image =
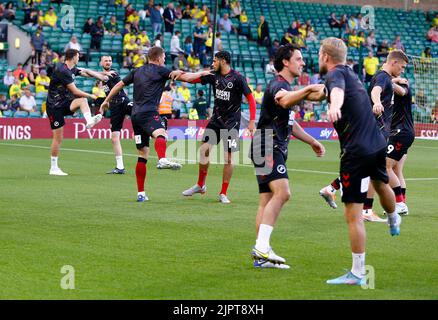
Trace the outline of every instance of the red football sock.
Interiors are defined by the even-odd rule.
[[[227,194],[227,190],[229,185],[229,182],[223,182],[222,184],[222,188],[220,194],[224,194],[225,195]]]
[[[208,172],[207,169],[201,168],[199,168],[198,180],[197,184],[201,187],[203,187],[205,184],[207,173]]]
[[[138,158],[138,161],[136,167],[136,176],[138,192],[144,192],[144,187],[146,175],[146,164],[147,160],[143,158]]]
[[[162,136],[158,136],[155,140],[154,146],[158,157],[158,159],[165,158],[166,156],[166,139]]]

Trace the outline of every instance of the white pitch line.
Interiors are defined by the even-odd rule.
[[[433,178],[433,177],[431,178],[407,178],[404,180],[409,181],[433,181],[438,180],[438,177]]]
[[[336,176],[340,173],[335,172],[300,169],[288,168],[287,170],[292,172],[311,173],[317,174],[336,175]],[[115,154],[113,152],[101,151],[90,150],[80,149],[66,148],[62,148],[61,151],[69,151],[87,153],[98,154],[111,155]],[[4,143],[0,143],[0,145],[9,146],[22,147],[42,149],[46,149],[47,150],[52,148],[46,146],[32,145],[24,144]],[[173,159],[179,161],[185,161],[191,163],[196,163],[196,160],[186,159]],[[249,164],[236,164],[237,166],[248,167],[253,168],[253,166]],[[131,154],[127,153],[123,156],[135,157],[139,156],[136,154]],[[158,158],[155,156],[149,156],[149,158]],[[211,162],[211,164],[221,164],[216,162]]]

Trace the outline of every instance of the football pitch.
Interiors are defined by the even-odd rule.
[[[324,142],[328,152],[323,159],[316,158],[307,145],[296,141],[290,142],[288,164],[292,194],[291,201],[284,207],[270,242],[277,253],[286,258],[291,266],[291,270],[253,269],[250,251],[255,242],[255,216],[258,204],[258,189],[252,166],[236,166],[228,193],[232,203],[224,206],[217,201],[222,175],[222,165],[211,165],[207,179],[207,195],[184,198],[180,193],[197,182],[198,165],[187,164],[179,171],[157,170],[155,152],[151,150],[146,182],[146,192],[151,200],[145,203],[136,203],[135,162],[135,149],[132,141],[123,141],[126,175],[105,175],[115,165],[109,140],[64,140],[59,166],[71,175],[64,177],[49,176],[50,140],[0,141],[0,299],[9,299],[438,299],[438,211],[437,207],[438,185],[438,141],[416,140],[410,151],[405,170],[408,185],[407,198],[410,214],[403,218],[400,237],[390,237],[386,223],[367,223],[367,252],[366,263],[375,269],[375,288],[365,290],[358,286],[329,286],[324,281],[339,276],[351,267],[351,252],[339,194],[337,201],[339,208],[333,211],[318,195],[318,191],[337,176],[339,147],[338,142]],[[61,286],[63,275],[61,268],[67,265],[74,267],[74,290],[64,290]],[[375,210],[382,212],[375,200]]]

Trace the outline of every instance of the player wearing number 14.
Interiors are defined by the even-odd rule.
[[[222,138],[224,146],[225,158],[222,187],[219,195],[219,201],[222,203],[231,203],[227,196],[227,190],[233,172],[232,155],[233,152],[239,151],[239,131],[240,127],[242,95],[245,95],[249,102],[250,114],[250,121],[248,126],[248,130],[253,133],[255,129],[255,124],[256,102],[244,77],[230,67],[231,57],[230,53],[226,51],[220,51],[215,54],[213,61],[214,74],[201,77],[199,81],[203,84],[209,84],[213,85],[215,97],[213,115],[206,128],[200,149],[200,158],[198,182],[192,187],[182,192],[183,196],[191,196],[196,193],[204,194],[206,191],[205,181],[209,164],[209,155],[213,145],[218,144]]]

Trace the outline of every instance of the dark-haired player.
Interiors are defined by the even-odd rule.
[[[209,155],[213,146],[223,140],[225,156],[225,162],[223,172],[222,188],[219,194],[219,201],[226,204],[231,202],[227,196],[227,190],[233,173],[232,153],[239,151],[239,133],[241,117],[241,111],[242,95],[245,95],[249,102],[250,118],[248,129],[252,134],[255,128],[256,102],[247,83],[245,78],[240,74],[231,68],[231,56],[229,52],[225,51],[220,51],[215,54],[213,61],[214,74],[201,77],[199,81],[203,84],[209,84],[213,85],[215,96],[213,114],[205,130],[200,149],[200,157],[198,181],[196,185],[182,192],[183,196],[191,196],[196,193],[206,193],[206,187],[205,182],[209,165]]]
[[[347,47],[341,39],[331,38],[323,39],[319,53],[319,65],[321,74],[327,74],[325,83],[327,99],[329,103],[328,115],[338,133],[341,150],[340,169],[340,175],[343,191],[342,197],[345,207],[345,215],[348,225],[352,255],[352,267],[350,271],[341,277],[327,281],[328,284],[343,284],[360,285],[365,282],[365,249],[366,235],[364,223],[362,216],[362,210],[370,181],[379,196],[382,207],[388,212],[388,222],[391,236],[400,235],[401,218],[395,211],[395,199],[394,194],[388,183],[388,178],[386,168],[386,140],[379,127],[373,114],[369,98],[362,84],[355,73],[346,65]]]
[[[106,173],[111,174],[125,174],[125,170],[123,160],[123,153],[120,141],[120,132],[123,126],[123,123],[126,116],[131,114],[133,103],[132,103],[123,89],[118,94],[114,96],[110,102],[110,116],[111,136],[111,140],[116,162],[116,168]],[[112,56],[102,56],[101,59],[100,64],[105,72],[113,71],[114,73],[107,81],[103,83],[103,88],[107,96],[111,90],[121,79],[119,75],[112,68]],[[101,107],[100,111],[102,114],[103,110]]]
[[[209,73],[209,71],[194,73],[185,73],[181,71],[171,71],[164,66],[165,60],[165,53],[163,49],[159,47],[154,47],[149,50],[148,55],[149,63],[132,71],[122,80],[116,84],[110,92],[101,106],[103,110],[108,107],[109,103],[118,93],[125,86],[132,84],[134,85],[134,102],[131,119],[135,137],[135,141],[138,152],[138,159],[136,167],[136,175],[138,192],[137,197],[137,202],[143,202],[149,200],[144,191],[144,186],[146,175],[146,165],[149,153],[149,141],[151,137],[155,139],[154,145],[158,158],[157,169],[181,169],[181,164],[170,161],[166,158],[166,147],[167,135],[164,124],[158,112],[158,108],[163,91],[168,80],[178,78],[182,81],[192,81],[197,79],[201,76]]]
[[[324,146],[304,131],[298,123],[294,122],[294,115],[290,109],[303,99],[316,100],[311,96],[323,90],[323,85],[312,85],[296,91],[291,91],[291,84],[295,78],[300,76],[305,65],[300,49],[291,45],[287,45],[279,48],[275,56],[274,66],[279,74],[267,85],[261,107],[261,114],[254,137],[251,144],[251,158],[256,169],[257,180],[259,187],[259,205],[256,220],[256,243],[251,253],[253,257],[255,267],[289,269],[289,266],[285,264],[285,259],[275,254],[270,244],[270,237],[283,205],[290,199],[289,181],[286,164],[288,153],[288,145],[291,134],[300,140],[310,145],[318,157],[324,156],[325,150]]]
[[[103,81],[107,81],[108,77],[100,73],[86,69],[78,69],[76,66],[79,60],[79,51],[72,49],[68,49],[65,54],[65,62],[57,64],[52,74],[47,96],[46,109],[47,114],[53,134],[51,149],[51,167],[49,173],[51,175],[64,176],[68,175],[59,168],[58,163],[58,158],[63,137],[63,128],[65,124],[65,116],[73,115],[79,108],[87,122],[86,127],[91,128],[103,119],[101,115],[92,116],[90,110],[87,99],[88,98],[95,100],[97,96],[82,91],[75,86],[75,76],[93,77]]]

